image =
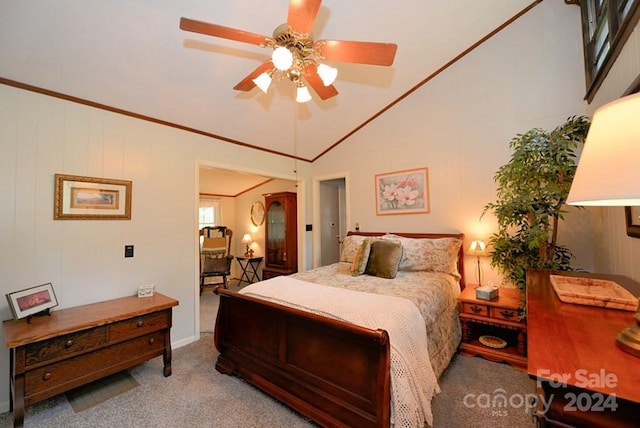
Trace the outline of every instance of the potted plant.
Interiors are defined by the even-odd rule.
[[[513,153],[508,163],[499,168],[494,177],[497,184],[497,200],[484,206],[483,216],[488,210],[496,216],[499,230],[488,241],[493,246],[491,265],[498,268],[508,281],[512,282],[524,293],[526,286],[526,272],[528,268],[560,270],[571,270],[572,253],[568,248],[557,243],[558,227],[566,212],[563,208],[576,170],[576,157],[574,152],[579,143],[584,143],[591,122],[586,116],[573,116],[550,132],[537,128],[532,129],[523,134],[519,134],[510,141],[509,145]]]

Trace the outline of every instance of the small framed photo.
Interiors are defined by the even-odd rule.
[[[429,199],[428,172],[427,168],[420,168],[416,169],[399,171],[375,175],[376,201],[376,215],[417,214],[430,212]]]
[[[7,299],[14,318],[16,320],[47,310],[58,305],[58,302],[51,283],[47,283],[41,285],[18,291],[12,293],[6,294]]]
[[[625,206],[625,212],[627,231],[627,235],[631,237],[640,238],[640,206]]]
[[[54,219],[59,220],[72,219],[81,220],[117,219],[131,220],[131,200],[132,182],[130,181],[59,174],[55,174]]]

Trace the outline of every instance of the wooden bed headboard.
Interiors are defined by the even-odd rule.
[[[451,237],[452,238],[457,238],[463,241],[463,245],[461,245],[458,255],[458,261],[457,263],[458,271],[461,277],[460,282],[460,286],[461,290],[464,290],[466,283],[464,269],[464,241],[465,235],[462,233],[419,233],[397,232],[372,232],[350,231],[346,235],[375,236],[382,236],[388,234],[392,234],[409,238],[425,238],[434,239]]]

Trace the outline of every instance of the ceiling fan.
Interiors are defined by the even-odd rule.
[[[311,31],[321,4],[321,0],[290,0],[287,21],[274,30],[273,38],[224,26],[203,22],[182,17],[180,21],[180,29],[188,31],[243,42],[273,49],[272,57],[260,65],[235,86],[234,90],[249,91],[257,86],[266,93],[276,72],[280,72],[296,85],[297,91],[296,102],[307,102],[312,98],[304,82],[312,87],[321,99],[325,100],[339,94],[333,84],[337,75],[337,70],[321,61],[331,61],[383,66],[392,66],[397,48],[397,44],[372,42],[331,40],[322,40],[314,41]]]

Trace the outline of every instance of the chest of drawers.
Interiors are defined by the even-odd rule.
[[[14,426],[22,426],[24,417],[24,407],[141,363],[152,358],[162,355],[164,359],[164,376],[171,375],[171,354],[170,331],[172,323],[172,307],[177,305],[178,301],[157,293],[151,298],[128,297],[50,312],[50,316],[34,317],[31,325],[25,319],[4,321],[3,325],[8,348],[10,348],[11,408],[14,418]]]

